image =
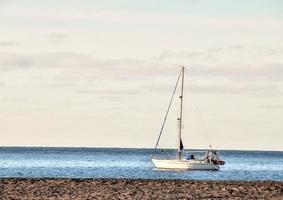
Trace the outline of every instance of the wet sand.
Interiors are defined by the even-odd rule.
[[[9,178],[5,179],[0,179],[0,199],[15,199],[41,200],[62,199],[67,200],[72,199],[283,199],[283,182],[263,181],[251,182],[229,181],[208,181],[178,180],[139,180],[117,179],[14,179]]]

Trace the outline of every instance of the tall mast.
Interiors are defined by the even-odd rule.
[[[182,80],[181,91],[181,95],[179,96],[180,100],[180,114],[178,120],[179,131],[178,134],[178,146],[177,159],[180,160],[181,158],[182,149],[181,148],[182,144],[181,143],[182,125],[182,121],[183,109],[183,98],[184,82],[184,71],[185,69],[183,65],[182,67]]]

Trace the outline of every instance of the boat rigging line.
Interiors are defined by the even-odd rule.
[[[166,114],[163,121],[161,129],[159,133],[159,135],[157,141],[155,145],[154,152],[155,152],[159,143],[160,138],[165,125],[166,120],[171,106],[176,90],[181,76],[183,68],[180,71],[177,81],[174,88],[173,93],[171,97],[169,105],[167,109]]]

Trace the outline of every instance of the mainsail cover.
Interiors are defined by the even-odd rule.
[[[180,140],[180,150],[183,150],[184,148],[181,138]]]

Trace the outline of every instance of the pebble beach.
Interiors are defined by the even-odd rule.
[[[0,179],[0,199],[8,199],[47,200],[56,199],[60,200],[79,199],[279,199],[283,199],[283,182],[269,181],[206,181],[184,180],[142,180],[120,179],[35,179],[3,178],[5,179]]]

